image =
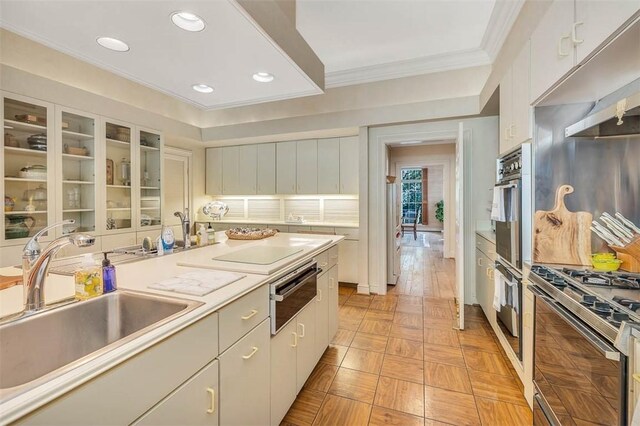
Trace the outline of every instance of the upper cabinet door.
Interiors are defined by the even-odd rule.
[[[295,140],[290,142],[280,142],[276,144],[276,170],[277,194],[296,194],[296,144]]]
[[[576,21],[572,30],[572,42],[576,45],[577,63],[581,63],[585,59],[599,46],[605,41],[640,9],[640,0],[613,0],[609,1],[581,0],[576,0]]]
[[[257,186],[256,193],[259,195],[272,195],[276,193],[276,144],[272,143],[262,144],[257,146]]]
[[[238,148],[239,152],[238,165],[238,177],[239,195],[251,195],[256,194],[257,159],[257,145],[243,145]]]
[[[318,161],[317,140],[303,140],[296,143],[296,155],[297,159],[296,164],[296,176],[297,188],[296,192],[299,194],[318,194],[318,188],[317,182],[318,178]]]
[[[358,136],[350,137],[340,138],[340,193],[345,194],[359,194],[359,189],[358,179],[359,173],[359,163]]]
[[[233,146],[231,147],[222,147],[222,154],[223,186],[223,195],[237,195],[240,193],[239,176],[239,146]]]
[[[574,21],[574,1],[556,0],[551,5],[535,30],[531,37],[531,103],[537,99],[552,86],[575,65],[575,53],[571,39],[571,32]]]
[[[500,114],[499,118],[500,128],[500,153],[503,153],[509,150],[511,146],[513,118],[513,105],[512,107],[513,93],[512,68],[509,68],[500,82]]]
[[[338,138],[332,138],[330,139],[322,139],[318,140],[318,194],[335,194],[340,193],[340,143]]]
[[[222,179],[223,181],[222,168],[222,148],[208,148],[206,151],[206,183],[205,190],[207,195],[222,195],[223,191],[222,186],[223,186]]]
[[[511,135],[513,139],[512,147],[532,138],[532,108],[530,102],[530,44],[528,40],[527,42],[515,60],[512,66],[512,127]]]

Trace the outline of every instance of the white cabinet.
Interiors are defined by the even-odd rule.
[[[531,37],[531,102],[537,99],[574,66],[575,58],[571,37],[571,30],[574,20],[574,2],[569,0],[556,0],[551,5],[535,30]]]
[[[318,194],[318,189],[317,183],[318,179],[318,161],[317,140],[304,140],[296,142],[296,181],[297,183],[296,194]]]
[[[330,342],[333,339],[338,330],[339,324],[338,311],[339,293],[338,274],[339,266],[335,266],[327,272],[328,278],[328,337]]]
[[[208,148],[206,151],[206,180],[205,191],[207,195],[222,195],[223,191],[223,169],[222,148]]]
[[[297,314],[297,329],[298,341],[297,352],[296,375],[296,391],[299,393],[307,379],[313,370],[316,364],[316,348],[315,344],[316,328],[316,304],[313,300]]]
[[[532,120],[533,112],[530,102],[530,43],[527,42],[511,66],[507,71],[500,84],[500,153],[502,154],[514,148],[532,137]]]
[[[153,408],[134,424],[139,425],[167,426],[178,425],[218,425],[219,388],[218,383],[218,362],[217,359],[208,365]]]
[[[585,0],[576,0],[575,3],[576,18],[572,28],[572,41],[576,47],[576,60],[579,64],[585,59],[612,34],[626,22],[632,15],[640,10],[640,0],[623,0],[607,1]]]
[[[227,425],[267,425],[270,420],[270,363],[270,324],[269,319],[265,319],[261,324],[219,356],[220,368],[220,424]]]
[[[318,277],[317,286],[317,291],[318,293],[315,300],[316,306],[316,342],[315,361],[319,360],[330,342],[329,335],[329,275],[327,271]]]
[[[340,138],[340,193],[345,194],[358,194],[359,188],[358,181],[359,171],[358,162],[359,164],[358,136],[350,137]]]
[[[222,147],[222,160],[223,194],[226,195],[236,195],[240,193],[239,176],[239,146]]]
[[[238,194],[247,194],[252,195],[256,194],[257,162],[257,145],[243,145],[238,148]]]
[[[318,176],[318,194],[335,194],[340,193],[340,140],[337,138],[331,138],[329,139],[320,139],[317,146],[318,156],[318,166],[317,170]]]
[[[256,194],[261,195],[272,195],[276,193],[276,147],[275,143],[257,145],[257,162],[256,169],[257,183]]]
[[[296,174],[297,170],[296,165],[296,144],[295,140],[290,142],[280,142],[276,144],[276,192],[279,194],[296,194]]]
[[[297,377],[295,373],[295,367],[297,363],[297,348],[298,344],[297,323],[295,319],[291,321],[274,336],[271,339],[271,425],[279,425],[296,398],[297,390]]]
[[[358,249],[359,241],[351,240],[343,240],[338,245],[340,263],[339,274],[339,282],[358,283]]]

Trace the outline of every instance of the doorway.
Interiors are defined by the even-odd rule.
[[[164,158],[164,169],[163,186],[165,189],[163,215],[162,220],[163,224],[175,228],[173,232],[181,232],[180,227],[180,219],[174,216],[174,212],[179,211],[183,212],[187,207],[192,213],[192,184],[191,179],[192,159],[192,155],[191,151],[166,146]],[[193,213],[189,215],[193,218]]]

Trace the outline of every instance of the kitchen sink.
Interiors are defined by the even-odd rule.
[[[122,345],[200,306],[201,302],[177,299],[120,290],[86,301],[74,303],[39,313],[0,325],[0,400],[16,395],[43,383]]]

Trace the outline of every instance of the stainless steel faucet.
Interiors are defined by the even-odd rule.
[[[95,237],[85,234],[73,234],[61,237],[52,241],[41,253],[38,238],[42,234],[53,227],[75,222],[71,220],[55,224],[40,231],[28,242],[23,251],[24,313],[34,313],[41,309],[45,306],[45,279],[47,275],[51,260],[60,249],[70,244],[80,247],[87,247],[93,245],[95,241]]]
[[[186,207],[184,213],[177,211],[173,214],[180,219],[183,236],[184,248],[186,249],[191,246],[190,237],[190,228],[189,209]]]

